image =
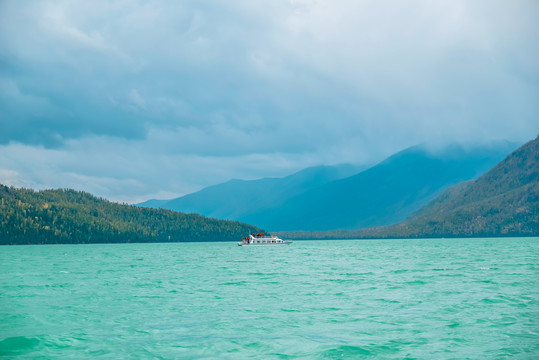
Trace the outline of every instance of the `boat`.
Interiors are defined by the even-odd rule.
[[[237,242],[239,246],[261,246],[282,245],[288,245],[293,242],[290,240],[283,240],[278,237],[274,235],[267,235],[263,233],[259,233],[257,234],[250,234],[246,237],[243,237],[241,242]]]

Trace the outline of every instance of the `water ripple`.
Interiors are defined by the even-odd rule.
[[[288,247],[242,248],[229,243],[195,244],[146,244],[0,247],[0,358],[163,358],[281,359],[384,358],[539,358],[539,239],[523,239],[374,240],[370,241],[296,242]]]

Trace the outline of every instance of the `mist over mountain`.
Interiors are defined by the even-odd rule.
[[[508,142],[498,142],[487,146],[464,147],[456,144],[436,149],[430,149],[424,146],[415,146],[404,150],[368,169],[359,172],[351,166],[325,166],[309,168],[284,178],[269,178],[251,181],[235,180],[206,188],[198,192],[168,201],[150,201],[138,205],[163,208],[185,212],[195,212],[208,216],[245,222],[273,230],[322,230],[351,229],[392,224],[403,220],[433,199],[447,188],[460,182],[475,179],[496,164],[519,145]]]
[[[356,238],[387,238],[492,237],[515,236],[539,236],[539,136],[517,149],[476,180],[465,181],[451,187],[405,220],[395,225],[367,228],[351,231],[342,230],[332,231],[286,231],[278,234],[283,237],[297,239],[333,239]]]
[[[271,229],[288,230],[316,230],[355,229],[392,224],[403,220],[426,204],[447,188],[460,182],[476,178],[496,164],[516,146],[509,143],[500,143],[487,147],[465,148],[456,144],[434,151],[421,146],[411,147],[396,154],[371,168],[350,177],[332,182],[306,192],[290,199],[278,209],[260,213],[256,216],[241,218],[245,221],[251,221]]]
[[[227,219],[233,219],[246,217],[257,211],[278,208],[289,198],[297,195],[335,180],[349,176],[359,171],[360,167],[347,164],[311,167],[282,178],[266,178],[254,180],[234,180],[208,187],[194,193],[170,200],[150,200],[137,205],[155,208],[161,208],[190,213],[197,213],[212,217]]]
[[[421,147],[407,149],[364,171],[342,178],[343,174],[354,170],[349,166],[310,168],[287,177],[252,181],[233,181],[204,190],[211,195],[222,194],[221,200],[231,199],[238,193],[244,196],[259,196],[249,198],[248,203],[256,205],[256,200],[269,206],[271,198],[263,189],[274,195],[281,189],[281,200],[287,192],[298,191],[302,185],[310,184],[312,188],[279,204],[282,215],[279,221],[288,221],[287,207],[304,199],[302,213],[310,216],[320,209],[311,196],[325,197],[340,202],[339,208],[327,206],[323,211],[324,216],[339,225],[351,218],[344,217],[341,208],[347,207],[360,216],[368,211],[358,206],[357,198],[372,199],[362,205],[370,207],[369,217],[356,217],[355,223],[372,221],[372,213],[379,211],[377,222],[400,216],[422,202],[449,182],[459,177],[473,176],[502,153],[503,146],[499,144],[495,148],[468,149],[451,147],[433,152]],[[186,214],[160,209],[151,209],[113,203],[86,193],[69,190],[47,190],[37,191],[0,186],[0,209],[3,215],[0,222],[0,244],[127,242],[208,241],[236,240],[240,236],[261,229],[240,222],[211,219],[195,214]],[[523,236],[539,236],[539,137],[517,149],[476,179],[463,181],[448,189],[403,221],[395,225],[368,227],[359,230],[305,231],[289,231],[280,234],[287,238],[344,238]],[[330,223],[319,216],[318,220],[323,227]],[[360,190],[353,194],[346,194],[353,186]],[[341,202],[345,194],[349,202]]]
[[[397,231],[408,236],[412,235],[421,237],[428,236],[458,236],[462,237],[473,236],[534,236],[539,235],[539,136],[513,152],[497,165],[485,174],[476,180],[459,184],[449,189],[415,214],[397,227]]]

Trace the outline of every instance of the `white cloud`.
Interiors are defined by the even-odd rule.
[[[24,187],[28,185],[28,183],[23,180],[21,174],[20,174],[16,171],[8,169],[4,169],[0,168],[0,183],[4,185],[11,186],[20,187]],[[34,184],[29,184],[32,185]]]
[[[136,107],[140,109],[144,109],[146,106],[146,102],[139,93],[136,89],[132,89],[129,93],[129,95],[128,97],[132,104]]]

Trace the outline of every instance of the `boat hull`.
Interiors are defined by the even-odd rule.
[[[293,242],[291,241],[284,241],[281,243],[246,243],[238,242],[238,246],[276,246],[289,245]]]
[[[293,242],[290,240],[283,240],[276,236],[266,236],[258,234],[255,237],[254,234],[251,234],[247,237],[243,238],[243,242],[238,242],[238,246],[263,246],[284,245],[288,245]]]

